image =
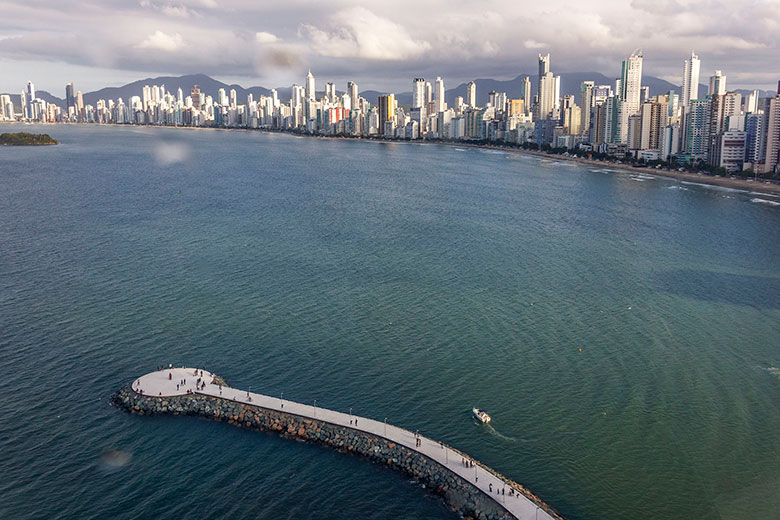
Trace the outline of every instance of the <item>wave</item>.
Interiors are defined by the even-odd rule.
[[[750,201],[755,203],[766,204],[777,207],[778,206],[780,206],[780,202],[776,201],[769,200],[757,198],[751,198]]]

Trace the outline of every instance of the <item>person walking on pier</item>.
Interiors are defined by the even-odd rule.
[[[489,490],[492,494],[492,483],[489,483]]]

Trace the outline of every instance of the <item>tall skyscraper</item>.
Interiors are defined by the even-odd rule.
[[[758,106],[759,95],[758,90],[754,90],[746,96],[744,102],[743,109],[745,113],[753,113],[757,112]]]
[[[476,84],[474,81],[470,81],[467,86],[466,104],[472,108],[477,106],[476,101]]]
[[[75,90],[73,82],[66,84],[66,108],[75,107]]]
[[[716,70],[714,75],[709,78],[709,84],[708,95],[724,95],[726,92],[726,76],[722,75],[722,70]]]
[[[538,56],[538,77],[540,78],[549,72],[550,72],[550,55],[549,53],[543,57],[540,53]]]
[[[200,95],[201,93],[198,85],[194,85],[191,90],[191,96],[194,110],[200,110]]]
[[[531,81],[529,76],[525,76],[521,81],[521,92],[520,97],[524,103],[524,110],[526,114],[530,113],[532,107],[531,86]]]
[[[708,156],[709,147],[711,112],[711,102],[707,99],[701,100],[697,99],[690,101],[688,108],[688,114],[685,120],[686,129],[684,138],[685,140],[685,146],[684,151],[691,155],[692,160],[700,159],[706,161]]]
[[[325,94],[327,99],[331,102],[335,102],[336,98],[336,90],[335,85],[333,82],[329,82],[327,83],[326,84],[326,92]]]
[[[767,115],[766,143],[765,162],[763,172],[774,172],[780,163],[780,92],[776,97],[767,99],[765,106],[765,111]],[[778,87],[780,91],[780,83]]]
[[[358,108],[359,92],[357,84],[350,80],[347,84],[347,92],[350,96],[352,108],[353,110]]]
[[[630,57],[622,62],[622,70],[620,86],[620,96],[629,114],[630,115],[638,112],[640,107],[641,101],[642,60],[643,62],[642,50],[638,49],[632,53]]]
[[[441,77],[437,77],[435,82],[434,99],[434,111],[437,113],[443,112],[446,110],[444,81]]]
[[[315,87],[315,79],[313,75],[309,69],[307,74],[305,87],[306,89],[306,96],[308,100],[314,100],[316,96]]]
[[[28,81],[26,91],[26,100],[27,118],[34,118],[34,111],[33,106],[36,98],[35,93],[35,89],[34,85],[32,81]]]
[[[395,101],[394,94],[388,94],[386,95],[380,95],[378,99],[379,131],[380,135],[390,135],[390,129],[393,129],[395,120]]]
[[[537,119],[548,119],[556,103],[556,81],[554,76],[550,70],[550,54],[543,56],[539,53],[538,58],[539,79],[538,77],[538,90]]]
[[[582,81],[580,89],[580,96],[581,122],[580,126],[582,135],[586,135],[590,129],[590,115],[593,104],[593,90],[595,85],[595,81]]]
[[[426,103],[425,93],[426,89],[425,85],[426,85],[424,78],[416,78],[413,80],[412,97],[412,108],[416,108],[425,107]]]
[[[682,87],[682,91],[680,99],[680,106],[684,112],[686,111],[691,100],[698,99],[700,65],[700,61],[697,55],[692,52],[690,59],[686,59],[684,63]]]

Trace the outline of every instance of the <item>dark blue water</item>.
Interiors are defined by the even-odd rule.
[[[0,518],[385,518],[454,518],[440,500],[398,474],[346,454],[195,418],[129,416],[109,406],[109,396],[120,386],[163,363],[205,366],[243,388],[382,419],[448,442],[534,490],[569,519],[669,518],[776,519],[780,504],[780,198],[697,186],[498,152],[439,146],[331,141],[247,132],[64,126],[3,126],[2,130],[46,131],[63,143],[48,148],[0,148]],[[468,416],[471,406],[488,409],[494,428],[476,427]]]

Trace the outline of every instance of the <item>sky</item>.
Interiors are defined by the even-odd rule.
[[[637,48],[644,49],[644,73],[680,84],[683,60],[694,50],[702,60],[701,83],[718,68],[728,77],[728,88],[776,88],[780,73],[780,0],[617,0],[536,2],[527,0],[399,0],[376,2],[345,0],[80,0],[0,0],[0,92],[20,92],[28,80],[62,98],[67,81],[85,92],[153,76],[204,73],[228,83],[272,87],[302,84],[309,68],[320,82],[335,81],[341,90],[349,79],[357,82],[361,90],[409,91],[412,77],[444,78],[449,87],[474,78],[507,79],[537,70],[537,54],[550,52],[552,72],[599,72],[611,77],[620,76],[620,61]]]

